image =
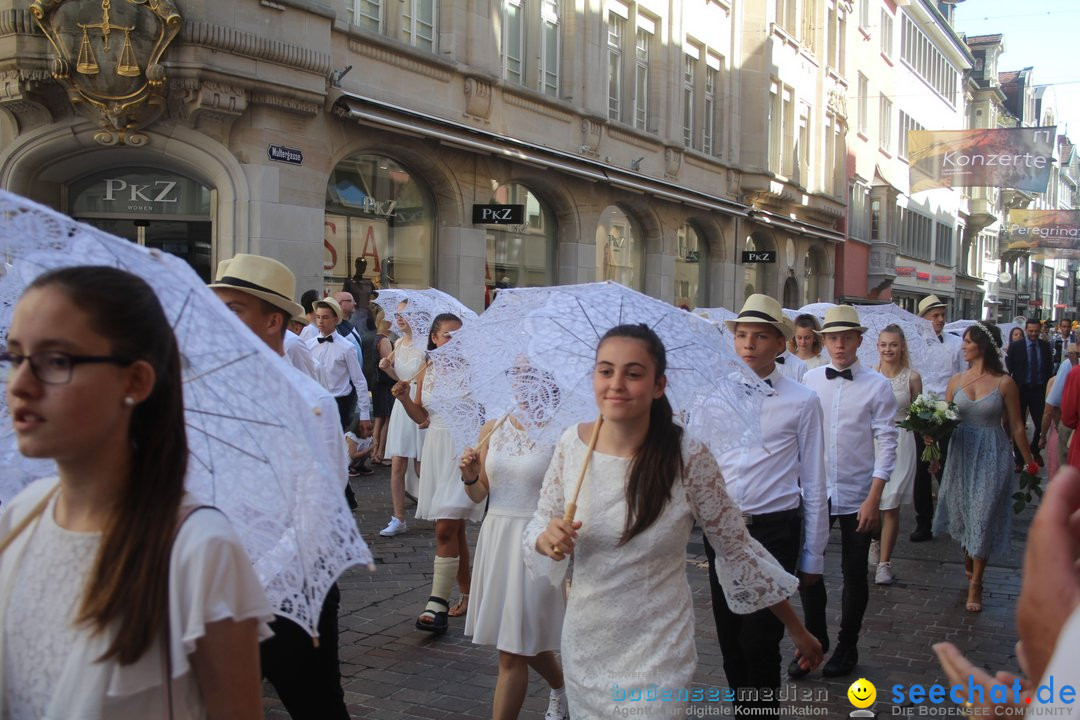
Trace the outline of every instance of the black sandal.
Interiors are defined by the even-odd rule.
[[[416,629],[437,634],[442,634],[446,632],[448,628],[448,614],[449,606],[448,601],[442,598],[431,596],[428,602],[438,604],[447,609],[438,612],[427,609],[422,611],[415,624]],[[430,615],[432,619],[430,623],[422,620],[426,615]]]

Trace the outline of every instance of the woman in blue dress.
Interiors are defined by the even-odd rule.
[[[957,405],[961,424],[953,431],[939,493],[939,502],[933,522],[933,532],[948,534],[958,541],[964,552],[966,574],[969,582],[966,606],[967,612],[980,612],[982,608],[982,582],[987,560],[1009,550],[1014,486],[1012,442],[1021,449],[1029,472],[1037,471],[1030,451],[1020,410],[1018,388],[1003,368],[1000,351],[1001,341],[1000,329],[988,322],[977,322],[964,332],[962,350],[969,369],[950,378],[945,398]]]

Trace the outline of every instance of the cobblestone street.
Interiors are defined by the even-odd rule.
[[[434,550],[432,523],[410,520],[407,533],[384,539],[377,534],[389,517],[388,471],[381,467],[373,476],[353,480],[361,508],[357,513],[362,533],[376,556],[377,570],[352,569],[341,578],[342,603],[340,621],[343,682],[352,717],[373,719],[490,717],[490,704],[498,670],[494,648],[475,646],[463,635],[464,619],[451,619],[451,631],[439,638],[414,630],[414,622],[428,595]],[[846,696],[848,685],[863,676],[877,686],[878,701],[873,708],[879,718],[892,716],[892,685],[918,683],[926,686],[945,680],[930,646],[945,639],[955,643],[977,664],[992,670],[1016,670],[1014,608],[1019,593],[1023,540],[1032,512],[1028,509],[1013,526],[1014,553],[987,569],[983,612],[977,615],[964,613],[966,584],[959,547],[944,538],[916,545],[907,541],[912,522],[910,507],[901,516],[901,538],[892,561],[898,582],[888,587],[871,585],[871,597],[860,645],[860,664],[850,677],[825,681],[819,670],[785,689],[790,693],[810,691],[814,699],[781,704],[795,706],[787,717],[846,717],[853,709]],[[699,531],[695,531],[687,550],[688,575],[694,598],[699,663],[694,683],[708,688],[726,685],[711,615],[707,573]],[[833,532],[826,558],[826,577],[830,594],[830,633],[834,644],[839,622],[840,593],[839,530]],[[541,718],[547,703],[547,689],[534,673],[522,718]],[[283,720],[289,718],[266,685],[266,719]],[[731,705],[700,703],[697,716],[707,717],[731,712]],[[470,547],[474,547],[479,524],[470,527]],[[785,662],[792,655],[791,645],[785,640]]]

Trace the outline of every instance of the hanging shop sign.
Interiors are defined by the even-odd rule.
[[[524,223],[525,211],[525,204],[474,204],[472,212],[472,223],[479,224],[519,225]]]
[[[761,251],[743,251],[741,254],[742,264],[768,263],[777,263],[777,253],[773,250],[763,250]]]

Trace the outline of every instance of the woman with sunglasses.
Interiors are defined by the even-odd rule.
[[[21,455],[55,460],[59,476],[34,482],[4,505],[0,518],[0,714],[12,720],[51,718],[209,718],[254,720],[263,716],[257,645],[272,612],[245,551],[223,514],[197,505],[183,491],[188,459],[178,346],[158,299],[147,284],[129,273],[106,267],[73,267],[45,273],[32,283],[16,305],[0,367],[6,377],[6,402]]]

